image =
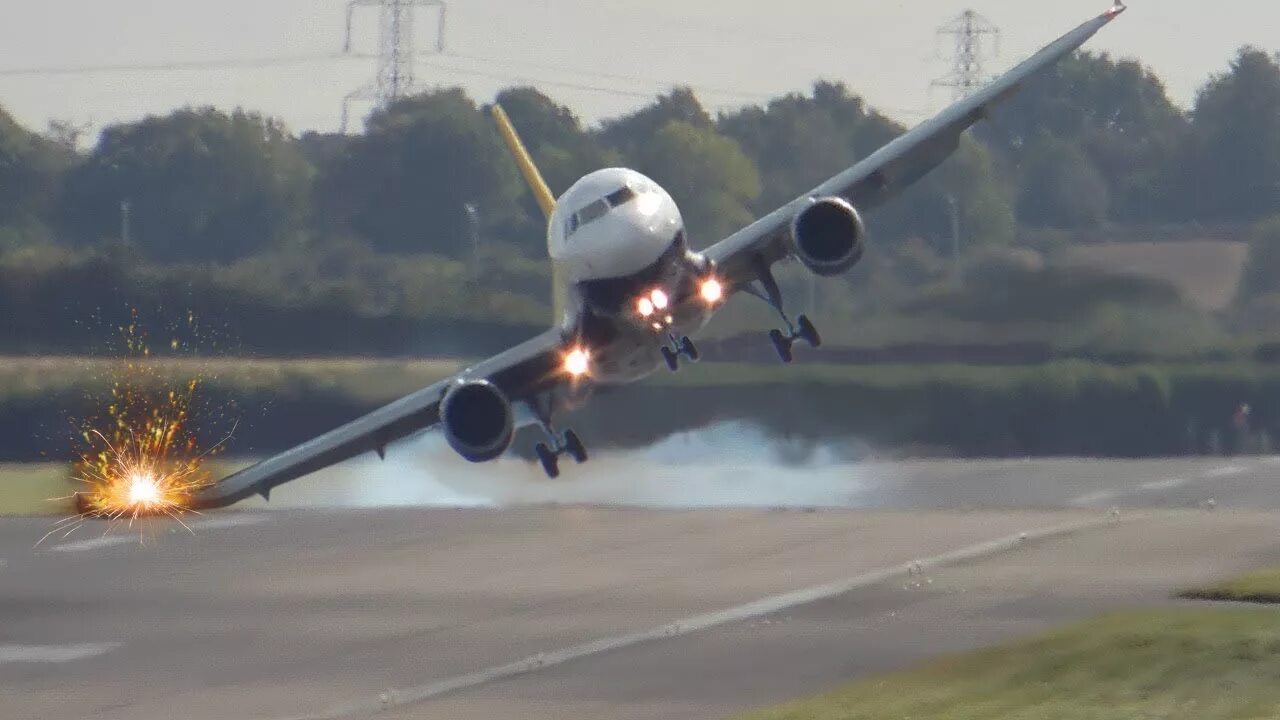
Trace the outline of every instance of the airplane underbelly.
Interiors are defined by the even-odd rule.
[[[592,373],[593,380],[602,384],[623,384],[637,381],[653,373],[662,361],[658,350],[659,346],[653,335],[633,327],[621,326],[616,340],[605,347],[596,349],[592,359],[593,364]]]

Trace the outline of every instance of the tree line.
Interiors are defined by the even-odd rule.
[[[33,133],[0,111],[0,224],[6,244],[47,238],[72,247],[129,239],[145,259],[156,262],[233,262],[263,252],[338,241],[365,244],[379,252],[465,257],[475,235],[533,257],[542,252],[542,224],[484,108],[459,88],[444,88],[408,98],[371,115],[361,135],[292,134],[278,121],[253,112],[192,108],[107,128],[89,152],[78,152],[63,132]],[[872,219],[888,243],[915,236],[941,242],[950,234],[952,202],[959,208],[966,236],[979,243],[1008,244],[1016,228],[1086,228],[1106,223],[1251,222],[1275,213],[1280,195],[1280,63],[1267,52],[1245,47],[1222,73],[1208,79],[1188,111],[1173,103],[1160,79],[1136,61],[1083,52],[1068,59],[1001,109],[943,169]],[[675,89],[632,113],[587,128],[571,111],[531,87],[510,88],[499,95],[554,189],[560,190],[593,168],[623,163],[652,175],[680,201],[694,237],[709,242],[807,189],[905,130],[839,83],[818,82],[812,89],[712,117],[690,89]]]
[[[11,307],[64,294],[74,297],[58,312],[71,315],[121,297],[146,307],[183,289],[209,306],[219,297],[276,308],[343,308],[355,317],[483,319],[497,312],[531,322],[545,315],[545,226],[484,106],[459,88],[440,88],[374,111],[360,135],[294,134],[278,120],[250,111],[192,107],[106,128],[88,151],[79,150],[74,130],[54,123],[42,134],[22,127],[0,108],[0,301]],[[1266,51],[1243,47],[1224,71],[1207,79],[1189,110],[1176,106],[1160,79],[1137,61],[1081,51],[1027,87],[964,140],[953,158],[902,196],[868,214],[877,249],[909,283],[939,278],[936,259],[953,255],[957,230],[966,250],[1007,247],[1025,230],[1086,230],[1103,226],[1191,223],[1261,224],[1245,291],[1259,296],[1280,294],[1280,224],[1262,222],[1280,211],[1280,60]],[[498,95],[555,192],[595,168],[624,164],[651,175],[680,202],[694,246],[706,245],[810,188],[905,131],[841,83],[818,82],[808,91],[713,115],[688,88],[675,88],[633,112],[587,127],[571,110],[531,87],[509,88]],[[40,318],[8,318],[0,311],[0,326],[30,332]],[[475,281],[503,292],[476,295]]]

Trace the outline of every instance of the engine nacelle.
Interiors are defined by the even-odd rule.
[[[820,276],[833,276],[847,271],[861,259],[864,249],[867,231],[860,214],[848,201],[838,197],[824,197],[816,200],[796,214],[791,226],[791,237],[795,254],[810,271]]]
[[[514,416],[511,404],[499,388],[486,381],[471,381],[454,386],[448,391],[440,404],[440,419],[448,444],[464,459],[476,463],[494,460],[508,450],[514,435]]]

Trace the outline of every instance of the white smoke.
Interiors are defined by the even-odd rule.
[[[596,451],[586,465],[576,466],[568,457],[562,459],[560,479],[547,479],[537,464],[510,455],[492,463],[473,465],[458,458],[437,433],[389,447],[385,462],[373,457],[361,458],[279,488],[273,495],[272,506],[328,506],[361,507],[414,506],[484,507],[559,504],[676,508],[734,507],[845,507],[865,505],[873,485],[866,470],[854,460],[866,451],[855,443],[815,445],[811,442],[778,438],[748,422],[725,422],[701,429],[677,433],[642,449]]]

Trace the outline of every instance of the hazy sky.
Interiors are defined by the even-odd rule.
[[[483,101],[503,85],[533,83],[590,122],[637,107],[649,95],[677,83],[693,85],[711,109],[730,108],[786,91],[807,89],[816,78],[841,79],[887,113],[911,125],[940,108],[951,98],[947,90],[929,88],[929,80],[947,73],[949,45],[935,36],[936,27],[970,6],[1001,27],[1000,53],[991,70],[1001,70],[1107,6],[1108,0],[797,0],[774,3],[757,0],[450,0],[446,56],[422,59],[417,71],[426,84],[462,84]],[[247,107],[283,117],[293,129],[336,130],[343,95],[373,79],[373,60],[314,57],[341,51],[346,7],[340,0],[110,0],[62,0],[49,3],[7,3],[0,24],[0,104],[29,126],[42,129],[50,117],[100,126],[192,103]],[[1164,77],[1176,101],[1186,105],[1209,74],[1222,71],[1238,46],[1251,43],[1271,50],[1280,44],[1280,3],[1275,0],[1132,0],[1129,13],[1099,35],[1090,48],[1139,58]],[[14,70],[293,57],[294,63],[244,68],[25,75]],[[376,50],[376,9],[358,12],[356,51]],[[418,30],[422,50],[434,44],[435,15],[423,11]]]

